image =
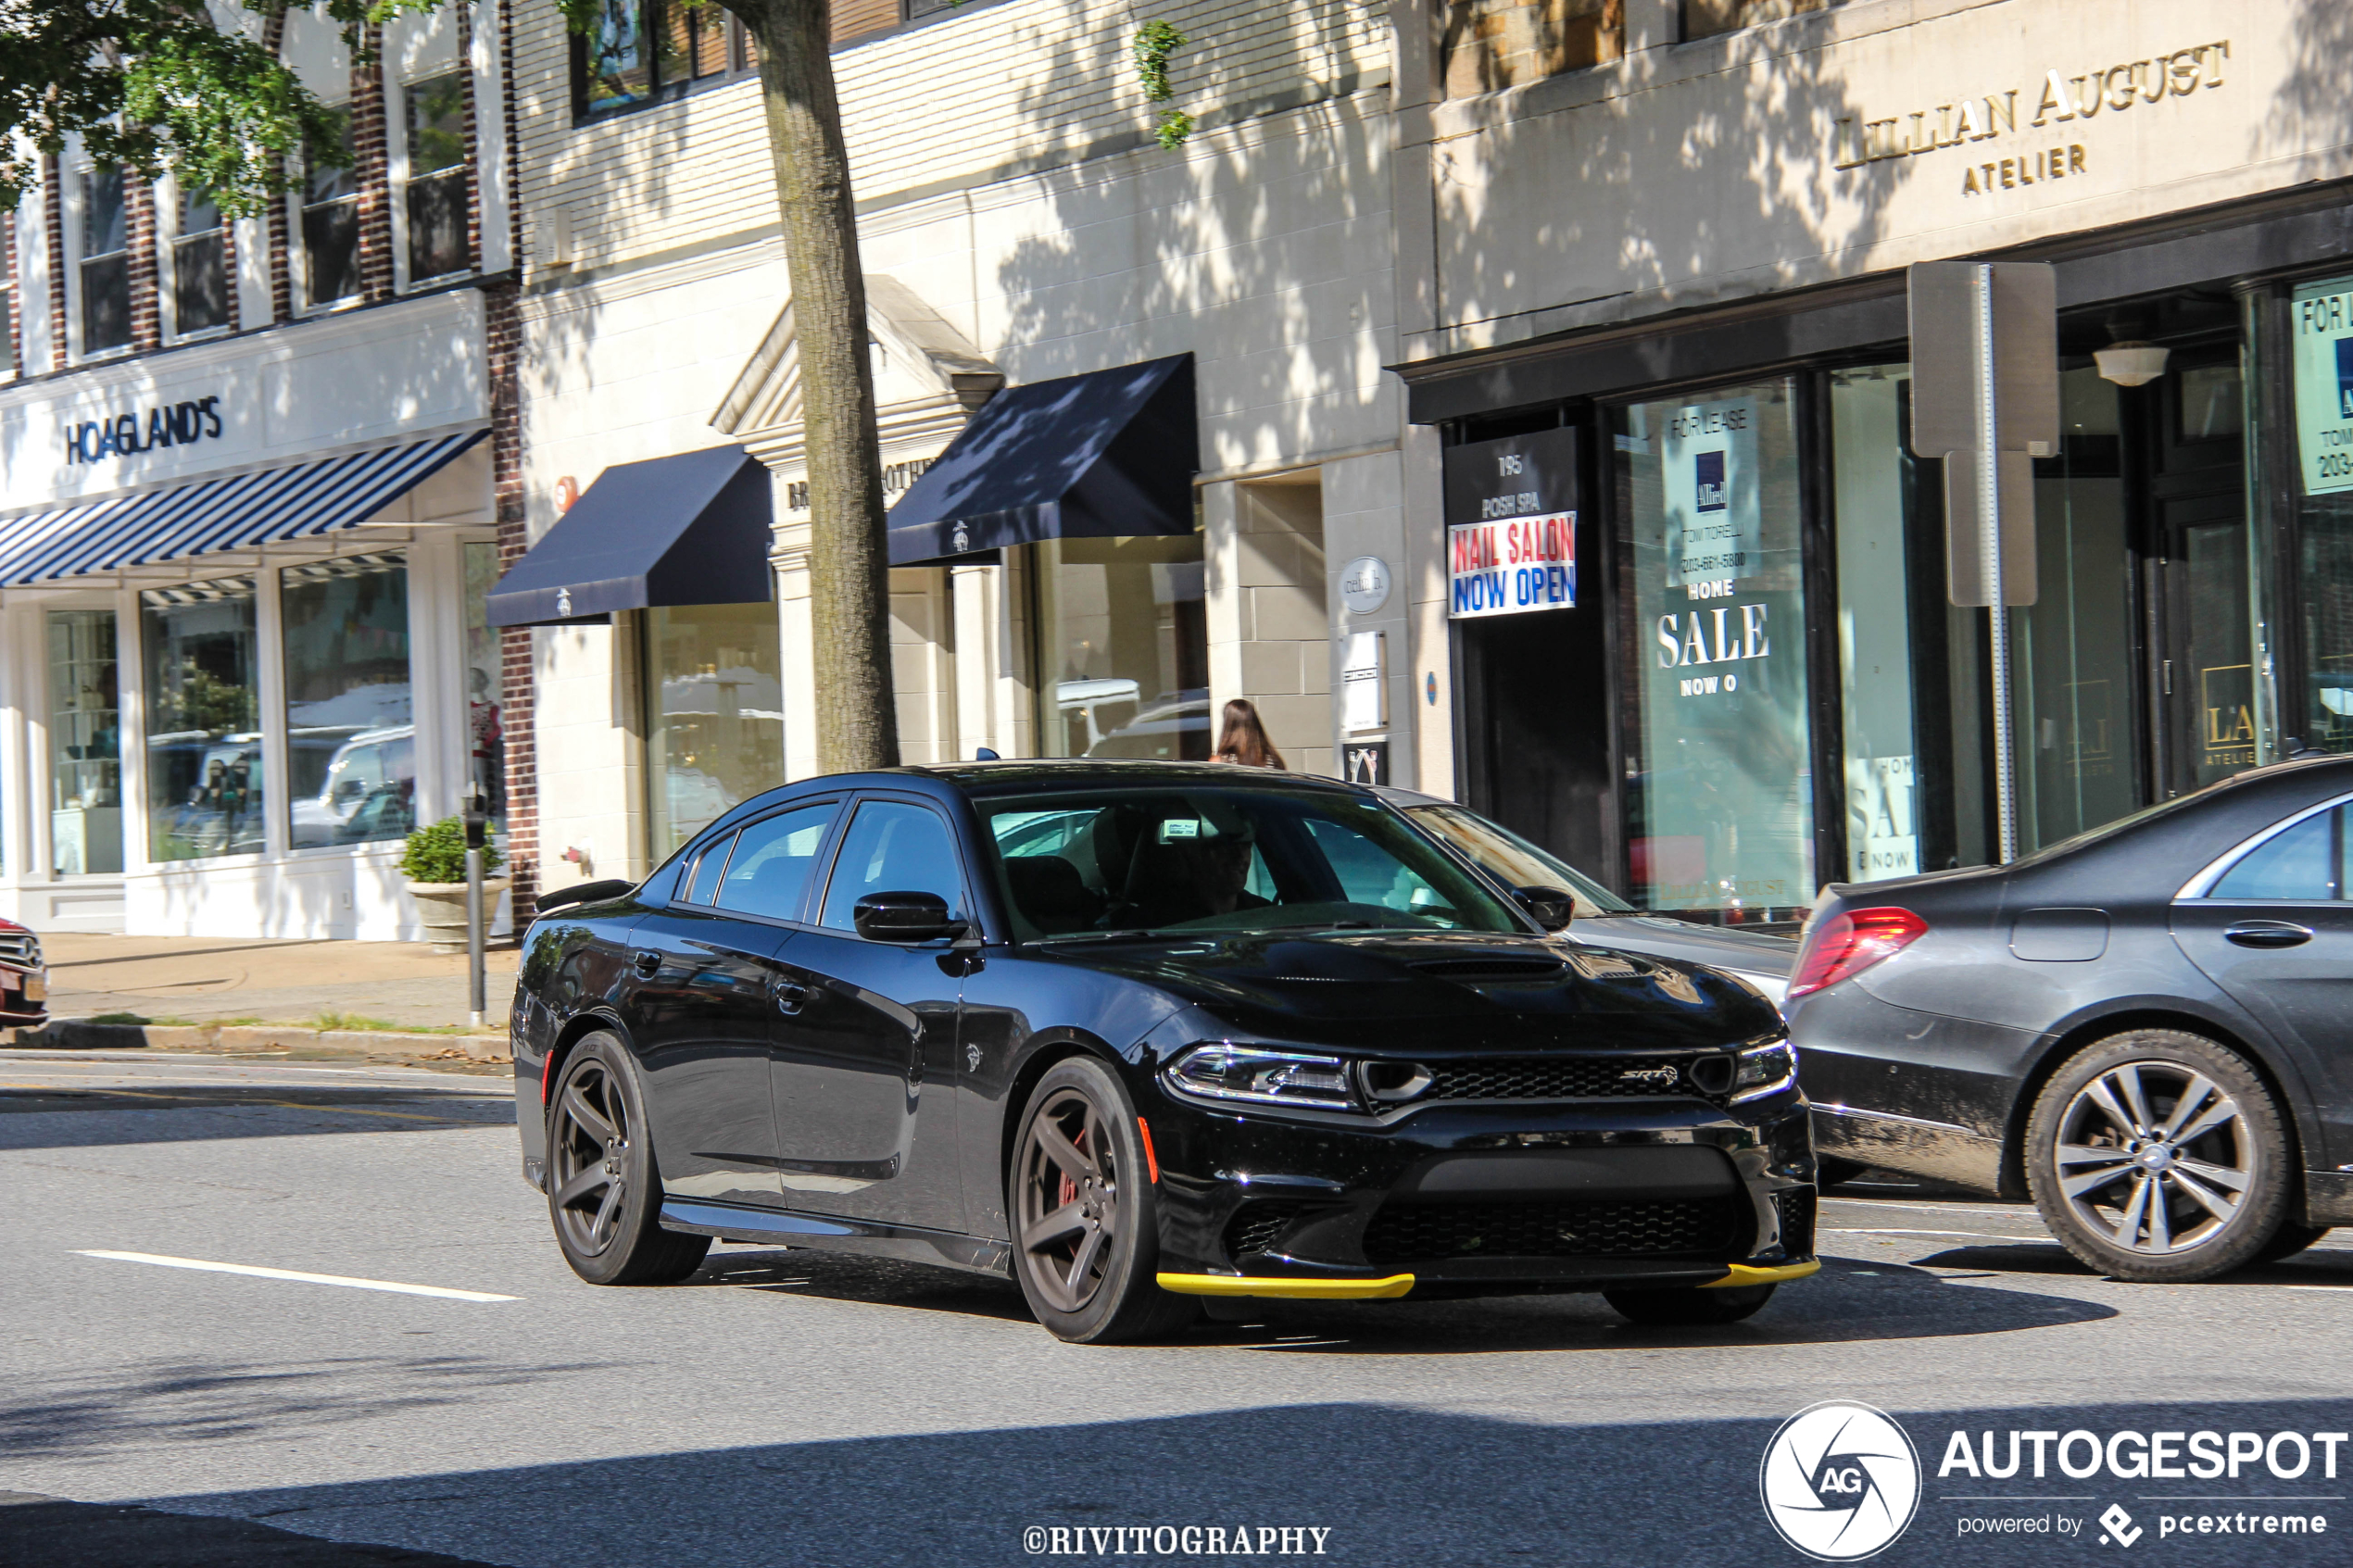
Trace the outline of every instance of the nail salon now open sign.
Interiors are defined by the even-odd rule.
[[[1577,604],[1578,434],[1574,429],[1554,429],[1447,448],[1443,454],[1450,619],[1466,619],[1572,608]]]

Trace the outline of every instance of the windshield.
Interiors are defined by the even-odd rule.
[[[1512,886],[1553,885],[1571,893],[1577,918],[1632,912],[1633,907],[1564,861],[1511,831],[1458,805],[1437,805],[1408,808],[1411,818]]]
[[[1022,940],[1075,939],[1109,933],[1258,932],[1306,928],[1388,927],[1524,934],[1529,929],[1511,906],[1375,800],[1235,785],[1122,789],[977,801],[997,861],[993,871]]]

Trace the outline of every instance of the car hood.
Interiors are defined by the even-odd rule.
[[[1785,981],[1793,972],[1800,944],[1793,937],[1762,935],[1728,927],[1705,926],[1670,917],[1632,914],[1612,914],[1578,919],[1568,930],[1577,940],[1607,948],[1642,953]]]
[[[1484,934],[1343,931],[1310,934],[1210,934],[1048,948],[1054,960],[1144,983],[1208,1011],[1241,1033],[1332,1045],[1377,1045],[1384,1048],[1498,1050],[1578,1046],[1615,1049],[1718,1047],[1776,1031],[1780,1022],[1773,1006],[1746,986],[1703,966],[1600,947],[1586,942]]]

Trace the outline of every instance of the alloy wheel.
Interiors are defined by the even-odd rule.
[[[601,1254],[615,1242],[629,1190],[633,1129],[628,1100],[616,1076],[606,1064],[592,1058],[584,1060],[565,1078],[551,1128],[552,1172],[556,1185],[553,1208],[569,1244],[585,1257]]]
[[[2145,1256],[2183,1253],[2211,1240],[2235,1221],[2259,1172],[2258,1149],[2237,1099],[2188,1063],[2140,1060],[2118,1064],[2086,1082],[2070,1098],[2060,1121],[2052,1157],[2057,1191],[2080,1223],[2116,1247]]]
[[[1025,1131],[1016,1171],[1018,1243],[1029,1259],[1031,1277],[1055,1311],[1080,1311],[1101,1288],[1122,1219],[1115,1146],[1098,1106],[1076,1088],[1054,1090],[1031,1116]]]

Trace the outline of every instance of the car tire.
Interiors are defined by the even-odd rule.
[[[2062,1064],[2037,1098],[2027,1129],[2025,1167],[2030,1189],[2045,1224],[2072,1255],[2099,1272],[2132,1282],[2175,1284],[2207,1280],[2260,1260],[2289,1224],[2296,1184],[2292,1138],[2274,1096],[2246,1059],[2216,1042],[2183,1031],[2133,1030],[2099,1041]]]
[[[548,1108],[548,1203],[551,1223],[565,1261],[582,1279],[598,1286],[673,1284],[696,1273],[711,1246],[711,1238],[666,1231],[660,1226],[661,1184],[641,1083],[627,1047],[609,1031],[585,1035],[573,1048],[552,1092]]]
[[[1114,1073],[1090,1058],[1075,1058],[1057,1063],[1041,1078],[1025,1107],[1006,1185],[1014,1274],[1038,1322],[1058,1338],[1070,1343],[1108,1344],[1166,1336],[1199,1316],[1199,1301],[1159,1288],[1156,1191],[1132,1106]]]
[[[1635,1323],[1649,1326],[1684,1326],[1730,1323],[1753,1316],[1769,1301],[1778,1286],[1768,1285],[1734,1287],[1618,1288],[1604,1290],[1603,1296],[1612,1308]]]

